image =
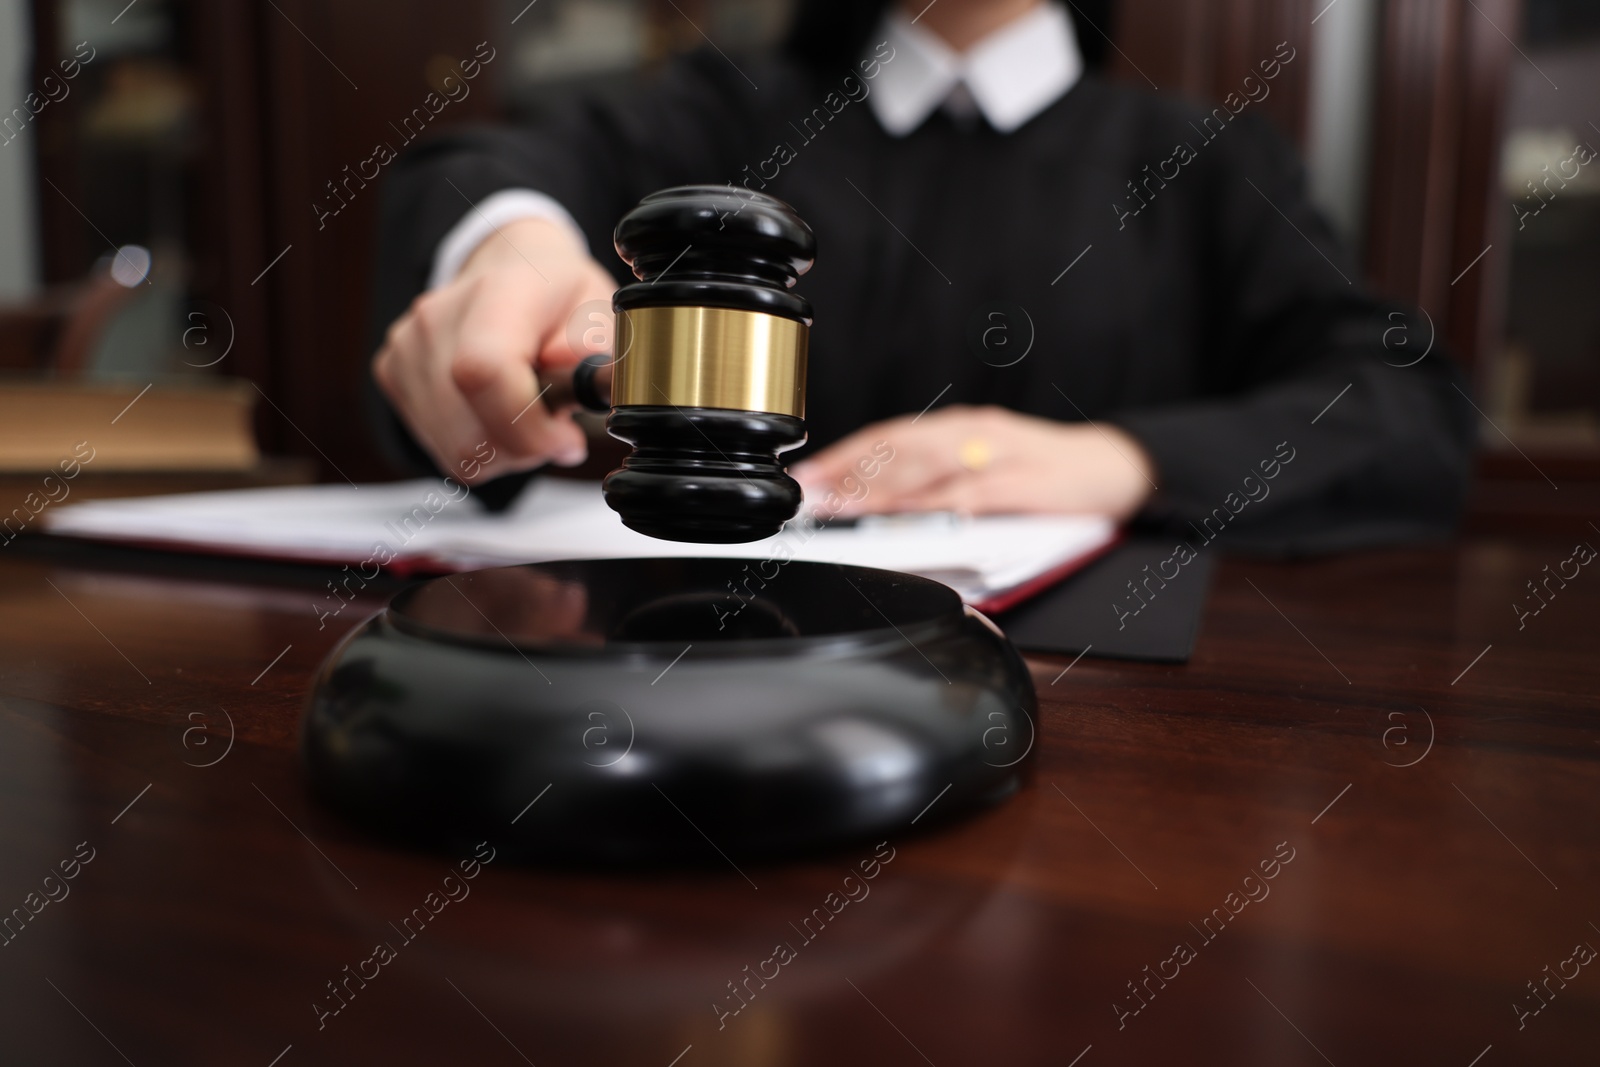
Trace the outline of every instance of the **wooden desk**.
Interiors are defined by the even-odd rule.
[[[891,841],[894,859],[808,943],[796,929],[869,853],[737,873],[712,855],[706,869],[628,877],[487,867],[408,941],[396,929],[462,858],[411,854],[371,843],[307,803],[296,762],[296,726],[309,674],[343,631],[380,602],[374,595],[318,628],[326,573],[225,563],[20,548],[0,552],[0,908],[18,907],[84,841],[95,858],[0,950],[0,1060],[7,1064],[588,1064],[696,1067],[711,1064],[1452,1064],[1594,1063],[1600,1036],[1600,964],[1583,966],[1521,1030],[1513,1005],[1536,1006],[1526,984],[1553,974],[1583,941],[1600,948],[1600,738],[1595,663],[1600,571],[1588,567],[1520,632],[1509,604],[1571,545],[1494,543],[1378,553],[1309,564],[1224,563],[1192,663],[1183,667],[1037,660],[1035,677],[1045,704],[1035,784],[1004,807],[956,827]],[[727,985],[763,968],[779,941],[799,946],[792,960],[719,1030],[714,1001],[736,1006]],[[319,1029],[315,1008],[385,940],[396,954]],[[1269,882],[1245,876],[1293,850]]]

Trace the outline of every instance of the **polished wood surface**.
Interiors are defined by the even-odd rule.
[[[295,732],[311,671],[337,640],[393,590],[372,585],[319,628],[329,572],[13,543],[0,559],[0,908],[12,916],[0,954],[0,1060],[7,1064],[678,1064],[1431,1064],[1592,1064],[1600,1037],[1600,969],[1577,962],[1574,946],[1600,943],[1600,743],[1595,658],[1600,572],[1585,565],[1519,628],[1511,603],[1535,606],[1524,583],[1562,569],[1577,539],[1600,545],[1600,531],[1580,527],[1559,543],[1481,541],[1301,563],[1227,561],[1219,569],[1193,661],[1183,666],[1035,659],[1043,707],[1035,782],[1005,806],[954,826],[929,825],[889,844],[871,882],[845,881],[874,855],[870,845],[802,863],[735,868],[708,848],[704,868],[630,875],[482,865],[472,880],[445,880],[468,857],[416,854],[368,840],[307,802]],[[728,983],[777,972],[736,1014]],[[800,932],[806,918],[832,900],[838,916]],[[780,941],[794,958],[769,964]],[[395,958],[369,963],[383,941]]]

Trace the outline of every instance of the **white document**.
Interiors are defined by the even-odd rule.
[[[771,539],[740,545],[702,545],[656,540],[627,529],[603,501],[598,483],[546,478],[535,480],[508,511],[491,515],[457,485],[428,479],[384,484],[265,488],[84,502],[50,509],[43,518],[51,534],[192,550],[340,564],[388,561],[413,568],[451,570],[565,559],[683,556],[813,560],[895,570],[929,577],[954,587],[969,604],[994,609],[1050,576],[1059,576],[1099,554],[1117,539],[1116,524],[1104,517],[915,515],[867,518],[852,526],[832,527],[793,521]]]

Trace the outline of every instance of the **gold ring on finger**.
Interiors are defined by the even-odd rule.
[[[964,441],[957,451],[957,461],[962,468],[970,472],[979,472],[989,467],[994,458],[994,451],[991,443],[981,437],[972,437]]]

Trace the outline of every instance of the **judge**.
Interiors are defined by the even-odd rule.
[[[387,328],[372,373],[415,464],[457,474],[490,442],[493,462],[470,464],[483,491],[503,495],[540,465],[582,462],[582,430],[538,401],[541,372],[578,359],[589,312],[605,305],[623,273],[608,240],[615,221],[645,195],[666,186],[711,182],[770,194],[791,203],[816,231],[819,265],[800,285],[815,308],[806,419],[811,439],[791,471],[813,491],[844,481],[880,441],[892,447],[854,508],[1105,514],[1275,552],[1321,551],[1447,534],[1466,492],[1473,422],[1453,365],[1436,350],[1417,362],[1430,327],[1364,292],[1356,268],[1306,196],[1302,168],[1258,108],[1286,66],[1309,61],[1285,43],[1238,72],[1239,89],[1214,108],[1107,82],[1086,71],[1077,28],[1064,7],[1038,0],[914,0],[912,5],[804,2],[783,51],[753,58],[708,47],[671,64],[649,89],[619,103],[592,102],[524,127],[480,128],[439,138],[401,161],[387,186],[376,305]]]

